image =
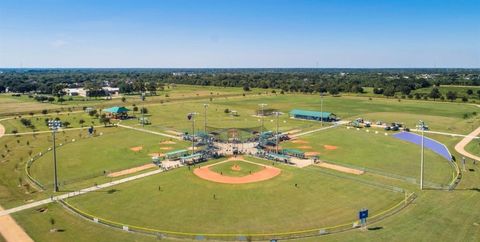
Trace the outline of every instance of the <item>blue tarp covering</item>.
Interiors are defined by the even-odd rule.
[[[452,159],[451,153],[449,151],[447,147],[443,144],[435,140],[425,137],[424,138],[424,147],[429,149],[443,157],[449,161],[453,160]],[[421,135],[413,134],[415,133],[405,132],[399,132],[401,133],[394,134],[393,137],[406,141],[416,144],[420,146],[421,144]]]

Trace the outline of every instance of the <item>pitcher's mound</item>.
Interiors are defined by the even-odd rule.
[[[241,169],[242,168],[238,165],[236,164],[232,166],[231,169],[231,170],[236,171],[240,171]]]

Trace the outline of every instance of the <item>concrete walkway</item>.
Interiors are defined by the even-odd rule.
[[[178,140],[182,140],[182,138],[177,136],[167,134],[154,131],[146,130],[147,129],[137,128],[120,124],[116,125],[119,127],[135,130],[148,133],[162,136],[170,138],[173,138]]]
[[[337,127],[344,124],[349,123],[346,121],[339,121],[341,122],[336,122],[335,124],[330,126],[324,127],[317,129],[304,132],[292,135],[290,136],[293,138],[302,136],[317,132],[333,128]]]
[[[472,154],[468,152],[465,150],[465,146],[475,138],[479,138],[477,137],[480,133],[480,127],[479,127],[468,135],[469,136],[465,136],[455,147],[455,150],[462,155],[475,160],[480,161],[480,157]]]
[[[29,209],[43,205],[51,203],[55,201],[68,198],[77,196],[91,192],[110,187],[120,184],[139,179],[143,178],[164,172],[164,170],[159,169],[156,170],[125,178],[110,182],[76,191],[67,193],[50,198],[34,202],[13,208],[0,211],[0,217],[11,214],[17,212]],[[178,164],[176,165],[183,166]]]

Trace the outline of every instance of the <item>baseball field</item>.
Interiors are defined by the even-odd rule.
[[[64,194],[68,197],[10,214],[34,241],[138,241],[210,239],[247,240],[278,238],[295,238],[302,241],[332,240],[353,241],[417,240],[432,241],[436,240],[473,241],[480,239],[478,202],[480,198],[478,183],[480,179],[479,166],[468,160],[464,171],[458,168],[462,156],[453,148],[462,138],[480,125],[476,106],[456,103],[404,100],[350,96],[337,97],[302,94],[279,94],[255,90],[253,94],[243,96],[241,89],[230,88],[213,94],[204,90],[192,95],[193,87],[185,86],[171,91],[168,103],[158,96],[145,102],[132,98],[123,105],[129,108],[146,106],[151,124],[143,126],[135,119],[116,121],[107,128],[95,117],[80,110],[40,114],[39,110],[53,106],[62,106],[68,110],[69,105],[45,104],[37,106],[29,98],[10,100],[4,104],[21,103],[26,113],[2,117],[1,123],[5,128],[5,135],[1,137],[0,204],[6,209]],[[184,140],[178,135],[192,130],[192,121],[187,119],[187,113],[197,112],[195,127],[196,132],[212,129],[255,129],[274,130],[278,127],[281,132],[292,132],[293,139],[280,143],[281,148],[290,148],[317,155],[321,162],[365,172],[353,174],[312,164],[302,168],[247,155],[214,159],[190,167],[184,166],[163,170],[151,165],[153,158],[177,150],[188,150],[192,143]],[[336,124],[289,118],[289,110],[296,109],[331,111],[346,122],[360,118],[373,121],[398,122],[414,130],[419,120],[424,120],[435,133],[426,133],[427,137],[444,144],[456,159],[451,162],[429,149],[425,150],[425,189],[420,191],[420,146],[393,137],[394,132],[375,127],[358,129],[347,126],[347,122]],[[63,129],[56,134],[59,185],[60,191],[53,194],[53,166],[52,137],[44,120],[56,118],[72,123],[72,127]],[[368,230],[352,229],[361,208],[368,208],[372,221]],[[267,108],[280,111],[283,115],[262,117],[257,115],[260,103],[267,103]],[[478,143],[475,139],[465,149],[478,156]],[[22,124],[21,118],[31,120],[36,130]],[[91,188],[95,189],[80,195],[69,193]],[[87,127],[95,126],[95,135],[88,135]],[[104,105],[107,101],[91,101],[93,105]],[[80,126],[79,119],[86,121]]]

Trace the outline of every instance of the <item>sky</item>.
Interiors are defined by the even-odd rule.
[[[99,67],[192,68],[316,68],[413,68],[417,67],[480,68],[480,0],[435,0],[380,0],[374,1],[362,0],[152,0],[0,0],[0,67],[31,67],[44,68],[67,67]]]

